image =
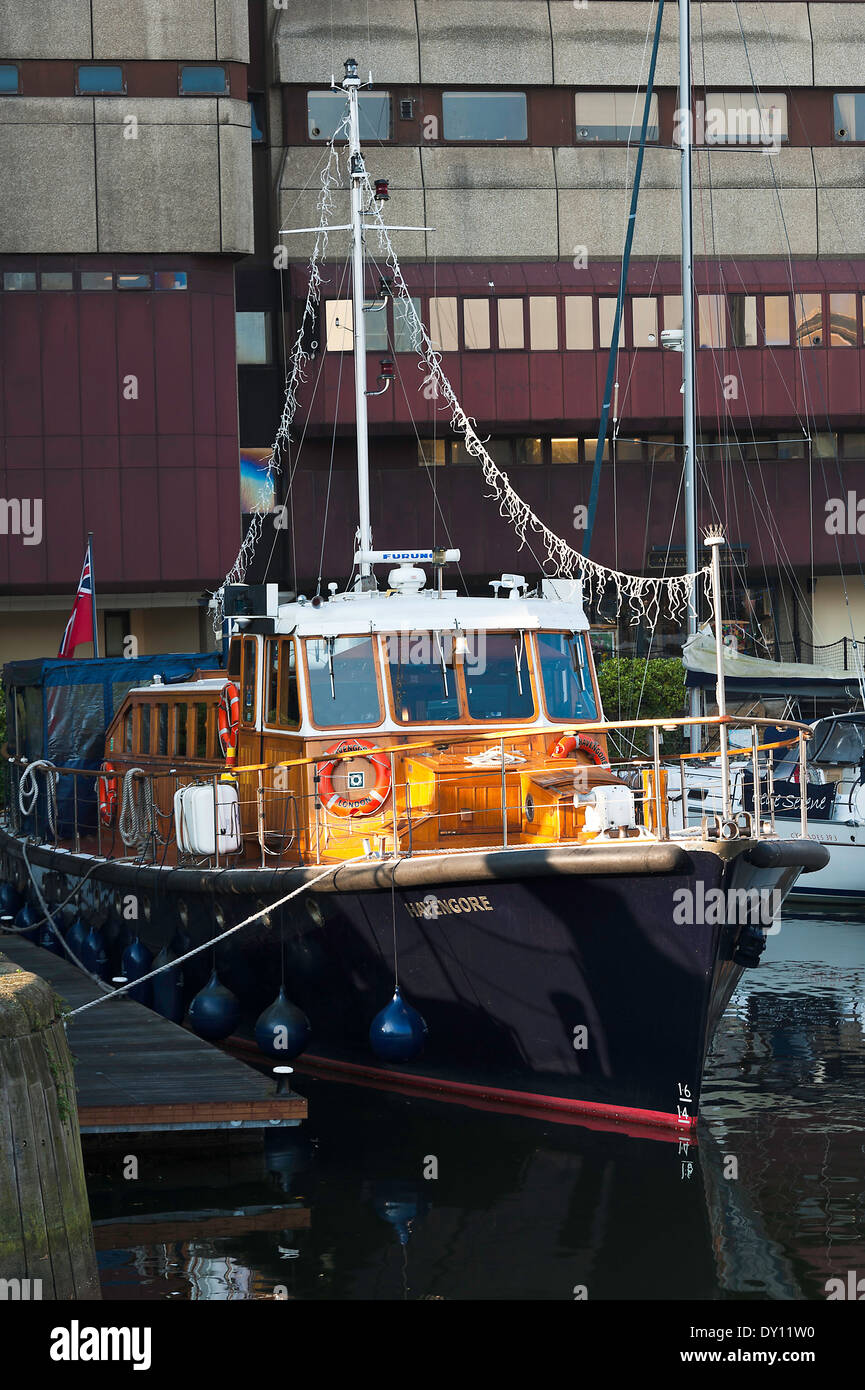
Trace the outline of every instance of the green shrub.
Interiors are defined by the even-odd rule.
[[[685,672],[681,660],[673,658],[622,658],[610,657],[598,667],[598,681],[605,717],[611,721],[632,719],[679,718],[686,714]],[[651,751],[651,730],[631,730],[610,739],[611,752],[615,747],[619,757],[627,757],[633,752],[628,739],[644,751]],[[662,755],[667,757],[685,750],[687,736],[678,730],[663,733]]]

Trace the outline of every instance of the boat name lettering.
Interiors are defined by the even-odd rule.
[[[486,896],[476,896],[442,899],[431,894],[422,901],[411,903],[406,901],[405,906],[411,915],[417,918],[434,919],[444,915],[477,912],[487,912],[495,910]]]

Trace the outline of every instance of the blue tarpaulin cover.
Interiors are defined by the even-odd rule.
[[[221,664],[220,652],[176,653],[129,658],[70,659],[48,658],[12,661],[3,666],[3,684],[7,699],[7,738],[10,750],[29,759],[48,759],[56,766],[97,769],[103,760],[105,732],[130,688],[150,683],[158,673],[166,685],[187,679],[197,669],[213,669]],[[72,821],[74,780],[79,780],[78,816],[81,827],[95,821],[95,788],[90,779],[59,778],[57,791],[61,832]]]

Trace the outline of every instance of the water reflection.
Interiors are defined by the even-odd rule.
[[[865,925],[796,920],[785,922],[758,970],[747,973],[721,1025],[704,1088],[700,1143],[665,1142],[477,1112],[301,1078],[312,1116],[303,1129],[268,1133],[265,1145],[236,1152],[226,1145],[204,1148],[200,1142],[143,1157],[137,1183],[119,1180],[117,1158],[88,1144],[87,1161],[105,1298],[478,1299],[610,1299],[823,1299],[826,1278],[865,1268],[865,1209],[861,1195],[865,1153]]]

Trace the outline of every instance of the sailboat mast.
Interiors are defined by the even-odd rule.
[[[349,165],[351,184],[352,285],[354,364],[359,521],[358,528],[358,551],[367,555],[372,549],[370,514],[367,400],[366,326],[364,311],[364,255],[362,219],[365,171],[360,145],[358,99],[360,84],[357,61],[349,58],[345,63],[345,76],[342,86],[349,99]],[[365,560],[360,562],[361,589],[373,588],[372,565]]]
[[[683,313],[682,328],[684,413],[683,418],[685,530],[686,572],[695,573],[697,568],[697,512],[695,456],[696,446],[692,211],[692,115],[690,37],[690,0],[679,0],[679,103],[678,124],[681,154],[681,266]],[[690,693],[690,713],[694,718],[700,715],[699,691],[695,688]],[[697,613],[694,605],[688,612],[688,637],[694,636],[697,630]],[[692,725],[690,735],[691,752],[699,751],[700,729]]]

